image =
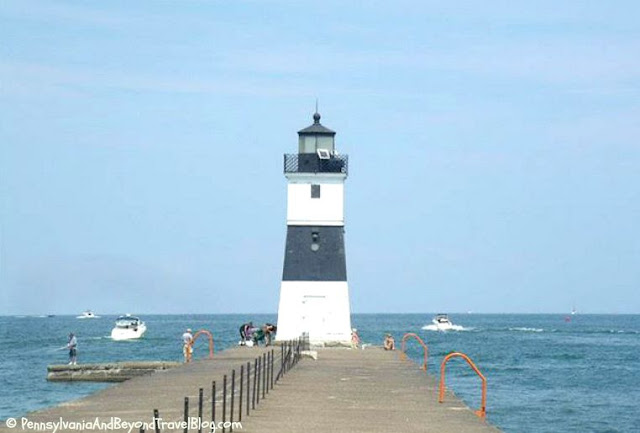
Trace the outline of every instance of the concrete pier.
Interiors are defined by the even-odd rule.
[[[237,427],[233,431],[246,433],[299,432],[309,433],[330,431],[343,432],[393,432],[482,433],[499,431],[479,418],[452,394],[448,393],[444,404],[438,404],[435,379],[419,369],[416,363],[400,360],[397,352],[386,352],[379,348],[369,348],[365,350],[335,349],[318,349],[318,360],[304,358],[284,376],[247,417],[243,408],[242,428]],[[160,417],[165,421],[181,421],[184,415],[184,397],[190,397],[189,417],[197,417],[198,390],[202,387],[205,393],[203,419],[211,420],[211,381],[215,379],[217,386],[216,420],[222,421],[221,389],[224,374],[229,375],[233,368],[238,376],[240,367],[266,352],[266,348],[234,348],[215,355],[215,359],[199,361],[132,379],[81,399],[25,415],[29,421],[41,422],[62,420],[76,422],[99,419],[108,423],[110,416],[133,422],[137,421],[152,422],[153,409],[158,409]],[[236,386],[234,421],[238,420],[239,394]],[[280,348],[275,347],[275,372],[280,366]],[[227,397],[226,420],[229,420],[230,396],[228,392]],[[3,423],[0,432],[10,432]],[[183,430],[164,428],[162,432]],[[58,431],[77,431],[62,427]],[[491,408],[489,395],[489,417]]]
[[[49,365],[47,368],[47,380],[67,382],[78,381],[101,382],[122,382],[132,378],[175,367],[183,364],[177,362],[161,361],[134,361],[130,362],[110,363],[93,364],[65,365]]]
[[[211,384],[214,379],[217,383],[219,401],[224,375],[230,375],[233,368],[239,372],[240,367],[267,352],[263,347],[258,348],[238,347],[215,354],[213,360],[198,360],[172,368],[133,378],[83,398],[63,403],[57,406],[25,414],[24,418],[34,422],[55,422],[61,419],[67,422],[78,423],[85,421],[92,421],[97,418],[107,423],[113,417],[130,422],[140,421],[150,423],[153,417],[153,410],[158,408],[161,419],[169,421],[183,420],[184,397],[189,397],[192,416],[197,416],[197,409],[199,388],[204,388],[206,401],[205,407],[207,416],[210,420]],[[17,429],[8,429],[5,423],[0,423],[0,432],[7,433]],[[77,429],[59,428],[56,433],[77,432]],[[35,431],[35,429],[25,429],[24,431]],[[126,431],[128,430],[107,430],[109,431]]]
[[[329,431],[356,433],[424,432],[445,433],[494,433],[500,431],[479,418],[453,394],[448,392],[444,404],[437,403],[437,384],[435,378],[420,370],[418,365],[410,361],[400,361],[397,352],[388,352],[376,347],[363,350],[335,349],[319,349],[317,361],[305,360],[289,374],[271,398],[265,401],[244,426],[244,433],[264,433],[276,431],[286,433],[323,433]]]

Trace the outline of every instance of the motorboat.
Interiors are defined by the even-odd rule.
[[[432,323],[421,328],[425,330],[438,331],[450,331],[448,330],[456,331],[465,330],[465,328],[459,325],[454,325],[449,318],[447,314],[438,314],[432,319]]]
[[[99,316],[94,314],[94,312],[90,310],[86,310],[80,315],[76,317],[79,319],[93,319],[101,317]]]
[[[118,317],[116,320],[115,325],[111,332],[111,338],[114,340],[128,340],[141,338],[147,330],[145,323],[137,317],[127,314],[127,315]]]
[[[450,330],[454,326],[446,314],[438,314],[433,320],[432,318],[432,323],[437,326],[439,330]]]

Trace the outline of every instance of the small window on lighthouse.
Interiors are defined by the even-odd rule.
[[[311,185],[311,198],[320,198],[320,185]]]

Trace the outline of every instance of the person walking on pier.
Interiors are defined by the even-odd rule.
[[[188,363],[191,361],[193,349],[193,336],[192,331],[189,327],[182,336],[183,343],[183,347],[184,363]]]
[[[74,333],[70,333],[68,339],[67,347],[69,350],[69,365],[76,365],[77,363],[77,340]]]

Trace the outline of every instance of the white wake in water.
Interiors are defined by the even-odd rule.
[[[513,328],[509,328],[509,331],[530,332],[544,332],[544,329],[539,328],[521,327],[515,327]]]
[[[430,325],[426,325],[421,328],[422,330],[433,331],[440,331],[444,332],[449,331],[469,331],[475,329],[473,328],[467,328],[460,325],[452,325],[446,329],[439,328],[437,325],[433,324],[428,324]]]

